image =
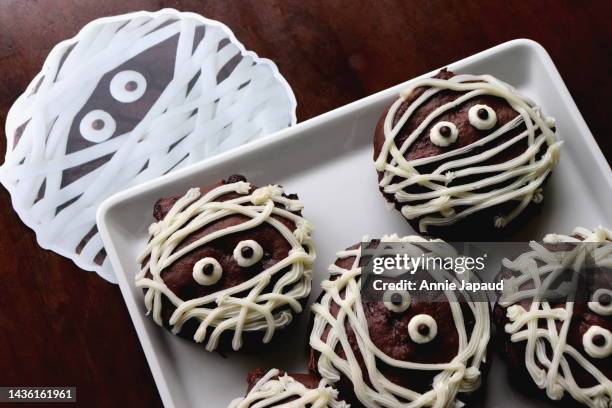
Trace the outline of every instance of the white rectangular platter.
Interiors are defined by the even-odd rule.
[[[372,157],[372,138],[377,119],[407,82],[304,122],[274,135],[111,197],[101,207],[98,213],[98,225],[128,308],[163,401],[166,407],[226,407],[229,401],[245,392],[245,378],[248,371],[257,367],[304,371],[306,367],[307,313],[303,313],[283,348],[253,355],[207,353],[202,347],[176,337],[156,325],[145,314],[141,291],[132,284],[138,267],[135,260],[147,238],[147,229],[152,221],[152,208],[157,198],[184,193],[190,187],[207,185],[233,174],[243,174],[256,185],[281,184],[291,193],[297,193],[304,204],[304,214],[315,226],[314,238],[319,250],[315,268],[312,300],[318,293],[319,284],[327,275],[327,267],[335,258],[335,252],[359,241],[364,235],[377,236],[387,233],[409,234],[414,233],[397,212],[389,210],[379,192]],[[601,225],[612,226],[612,173],[548,54],[539,44],[529,40],[513,40],[449,65],[449,69],[458,73],[491,74],[515,86],[542,106],[544,112],[556,118],[559,137],[564,141],[560,162],[547,185],[543,213],[508,240],[538,239],[548,232],[570,232],[575,225],[590,227]],[[546,406],[541,400],[534,401],[513,389],[504,363],[494,358],[483,407]]]

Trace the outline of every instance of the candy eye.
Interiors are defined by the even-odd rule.
[[[256,241],[252,240],[246,240],[238,243],[233,252],[233,255],[239,266],[244,267],[248,267],[253,265],[262,259],[264,253],[262,248]]]
[[[222,273],[222,267],[216,259],[209,257],[201,259],[194,264],[192,275],[194,280],[199,284],[205,286],[209,286],[214,284],[218,282],[221,277]]]
[[[583,347],[586,353],[593,358],[602,359],[612,355],[612,334],[610,331],[599,326],[591,326],[583,336]]]
[[[420,314],[413,317],[410,321],[408,325],[408,332],[410,337],[412,341],[419,344],[423,344],[427,343],[431,341],[436,337],[437,333],[437,324],[435,320],[429,315],[425,314]]]
[[[114,133],[116,129],[116,123],[112,116],[104,110],[93,110],[85,115],[82,119],[79,125],[79,129],[82,136],[87,140],[96,143],[102,142],[110,138]]]
[[[116,73],[110,83],[110,93],[115,100],[125,103],[131,103],[141,98],[145,92],[147,87],[147,82],[144,76],[136,71],[128,70]]]
[[[431,128],[430,133],[430,139],[433,144],[437,146],[444,147],[448,146],[453,143],[455,143],[458,137],[458,129],[455,124],[446,121],[442,121],[437,123]]]
[[[480,130],[488,130],[492,128],[496,125],[497,119],[495,111],[487,105],[478,104],[471,107],[468,112],[468,118],[471,125]]]
[[[409,293],[405,291],[399,291],[387,290],[383,295],[383,299],[385,307],[389,310],[396,313],[401,313],[405,311],[409,308],[411,302],[411,298]]]
[[[589,309],[598,314],[604,316],[608,316],[612,315],[612,290],[603,288],[600,288],[593,293],[592,300],[591,302],[588,302]]]

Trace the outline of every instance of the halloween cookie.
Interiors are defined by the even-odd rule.
[[[536,105],[509,85],[489,75],[456,75],[443,69],[436,77],[418,80],[411,84],[388,109],[379,121],[374,138],[374,159],[379,178],[379,188],[418,232],[453,239],[472,234],[474,239],[494,238],[499,234],[498,229],[505,227],[522,214],[524,218],[543,198],[542,187],[558,160],[560,146],[555,137],[554,120],[544,115]]]
[[[174,333],[206,345],[206,350],[253,348],[262,343],[268,343],[278,330],[290,325],[295,313],[300,313],[311,289],[312,269],[315,253],[311,237],[312,225],[301,216],[302,205],[295,194],[287,195],[280,186],[272,185],[258,188],[249,184],[243,176],[234,176],[208,188],[193,188],[181,197],[164,198],[156,202],[154,209],[155,222],[149,228],[150,238],[138,260],[142,268],[135,280],[136,286],[145,289],[145,306],[156,323],[167,327]]]
[[[232,401],[228,408],[273,408],[301,408],[305,407],[320,408],[349,408],[348,404],[338,399],[338,392],[327,384],[327,381],[310,374],[293,374],[289,375],[277,369],[272,369],[268,371],[261,369],[257,369],[249,373],[247,380],[248,386],[248,394],[243,398],[239,398]]]
[[[609,408],[612,404],[612,294],[610,277],[612,268],[612,231],[602,228],[591,230],[576,227],[571,236],[551,234],[544,237],[544,244],[532,243],[531,250],[511,261],[505,259],[500,278],[504,280],[504,290],[494,309],[494,319],[503,338],[504,354],[512,369],[525,371],[530,383],[545,391],[551,400],[562,400],[569,406],[575,406],[577,401],[591,408]],[[575,282],[575,292],[566,292],[575,297],[549,298],[552,289],[562,288],[559,282]]]
[[[490,334],[490,316],[488,303],[474,301],[469,295],[451,291],[444,294],[444,299],[432,300],[428,291],[386,291],[377,299],[363,299],[362,294],[362,269],[368,257],[362,257],[360,244],[338,253],[338,259],[329,269],[331,277],[322,283],[323,294],[312,307],[313,320],[309,344],[311,348],[309,368],[338,389],[342,398],[354,407],[406,407],[451,406],[459,399],[479,389],[487,361],[487,350]],[[387,236],[382,238],[382,242],[399,242],[419,253],[423,251],[421,244],[432,242],[417,236],[403,237]],[[439,241],[438,250],[449,251],[451,247]]]

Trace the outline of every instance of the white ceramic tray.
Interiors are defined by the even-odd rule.
[[[305,206],[304,213],[315,225],[315,239],[318,249],[312,299],[317,295],[320,281],[327,276],[327,267],[334,259],[335,252],[359,241],[363,235],[377,236],[386,233],[414,233],[397,212],[388,209],[378,190],[372,158],[372,137],[377,120],[385,108],[406,84],[402,84],[317,117],[269,137],[121,193],[104,202],[98,211],[98,225],[130,313],[162,398],[166,407],[225,407],[229,401],[245,392],[245,376],[250,369],[258,367],[277,367],[289,370],[304,370],[306,365],[307,313],[302,314],[285,347],[256,355],[251,355],[207,353],[202,347],[173,336],[153,323],[145,314],[141,291],[134,286],[133,278],[138,268],[135,260],[147,237],[147,229],[152,220],[152,207],[157,198],[184,193],[191,186],[204,186],[232,174],[243,174],[258,185],[280,183],[290,192],[298,193]],[[514,40],[449,65],[454,72],[494,75],[513,85],[539,103],[547,113],[557,119],[558,134],[564,141],[560,163],[547,185],[543,213],[515,235],[512,240],[537,238],[551,231],[568,232],[576,225],[594,227],[600,224],[611,226],[612,173],[548,54],[539,44],[528,40]],[[486,389],[485,407],[544,406],[541,400],[534,401],[513,389],[504,362],[494,360]]]

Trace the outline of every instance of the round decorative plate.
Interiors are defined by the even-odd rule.
[[[196,14],[165,9],[154,13],[140,12],[95,20],[87,25],[74,37],[54,47],[39,73],[9,111],[6,124],[7,148],[5,162],[0,168],[0,181],[10,192],[13,205],[23,222],[35,231],[39,244],[73,260],[82,269],[93,271],[110,281],[116,281],[95,224],[96,209],[104,199],[117,192],[295,124],[296,101],[291,89],[272,62],[246,50],[226,26]]]

